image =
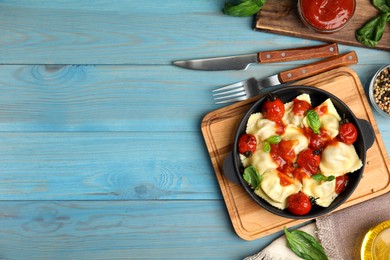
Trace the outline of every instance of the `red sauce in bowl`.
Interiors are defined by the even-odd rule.
[[[320,32],[329,33],[337,31],[343,28],[353,16],[355,9],[355,0],[298,0],[298,10],[302,20],[307,25],[313,29]]]

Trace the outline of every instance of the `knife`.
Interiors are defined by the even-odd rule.
[[[274,75],[260,79],[251,78],[242,81],[218,88],[213,90],[214,99],[216,104],[219,104],[244,100],[257,95],[262,89],[296,81],[302,79],[339,67],[355,64],[359,61],[355,51],[351,51],[351,52],[333,57],[328,58],[320,61],[284,71]]]
[[[199,59],[178,61],[174,61],[173,64],[177,66],[189,69],[198,70],[216,71],[225,70],[246,70],[250,64],[255,63],[288,62],[289,61],[302,60],[329,57],[338,55],[338,47],[336,43],[329,44],[307,47],[260,52],[252,54],[212,58]]]

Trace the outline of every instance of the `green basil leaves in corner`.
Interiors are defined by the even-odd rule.
[[[309,127],[312,129],[315,134],[319,134],[320,132],[320,127],[321,125],[319,117],[317,113],[317,112],[312,109],[306,112],[307,119]]]
[[[240,0],[240,1],[232,3],[225,3],[223,11],[226,14],[232,16],[240,17],[251,16],[257,13],[263,6],[266,2],[266,0]]]
[[[375,47],[381,39],[385,29],[386,23],[390,21],[390,1],[386,0],[372,0],[373,4],[381,13],[375,17],[374,17],[367,22],[364,26],[357,30],[355,34],[358,41],[366,46],[371,47]]]
[[[254,189],[257,189],[259,186],[262,178],[261,177],[258,173],[256,168],[253,166],[249,166],[245,168],[243,176],[244,180]]]
[[[287,242],[288,247],[298,256],[304,259],[309,260],[327,260],[328,258],[321,244],[311,235],[303,231],[298,230],[294,230],[290,232],[284,226],[284,231],[286,236]]]

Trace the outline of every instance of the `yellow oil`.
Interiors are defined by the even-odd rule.
[[[361,260],[390,260],[390,220],[381,223],[368,231],[364,238],[362,245],[361,254]]]

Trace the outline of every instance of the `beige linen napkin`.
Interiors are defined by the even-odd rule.
[[[390,192],[386,194],[356,205],[327,215],[316,219],[315,223],[311,223],[299,229],[309,233],[320,240],[330,260],[339,260],[360,259],[360,249],[363,238],[366,232],[371,228],[382,222],[390,219]],[[255,255],[245,258],[245,260],[261,260],[298,259],[287,246],[288,245],[284,235],[274,241],[262,251]]]

